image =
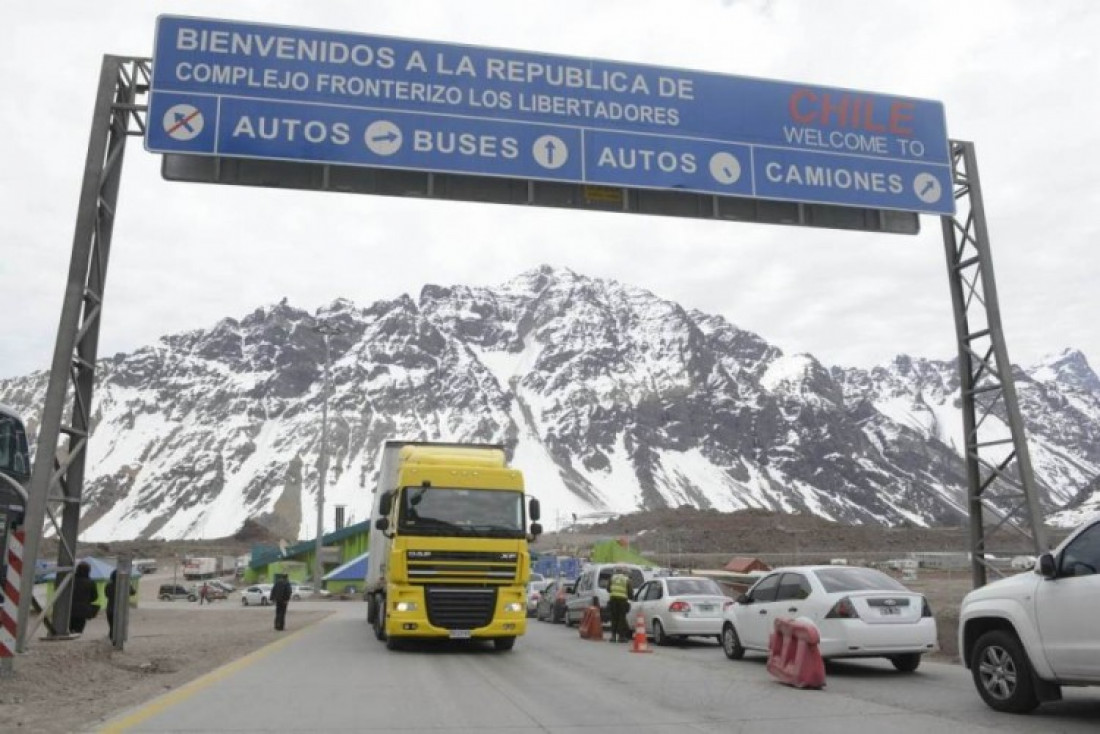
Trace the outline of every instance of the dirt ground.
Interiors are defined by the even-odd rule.
[[[131,609],[130,636],[123,651],[115,651],[107,637],[107,621],[101,616],[88,622],[82,637],[67,641],[34,640],[27,652],[14,660],[15,677],[0,679],[0,727],[3,731],[66,732],[85,730],[127,709],[180,686],[205,673],[260,648],[287,634],[274,631],[272,608],[239,609],[226,607],[227,601],[205,606],[180,602],[178,608]],[[324,618],[329,612],[297,610],[290,604],[287,621],[288,633]],[[235,594],[228,603],[239,605]]]

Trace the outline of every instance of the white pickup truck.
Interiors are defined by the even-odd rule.
[[[1001,712],[1027,713],[1043,702],[1061,699],[1062,685],[1081,686],[1100,685],[1100,542],[1100,515],[1082,525],[1053,552],[1040,555],[1035,570],[1002,579],[972,591],[963,599],[959,621],[959,649],[962,662],[971,670],[977,690],[987,705]]]

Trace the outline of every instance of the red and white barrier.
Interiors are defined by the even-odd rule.
[[[16,628],[20,595],[21,578],[23,570],[23,557],[25,533],[23,529],[19,529],[9,534],[7,554],[7,572],[3,587],[4,600],[0,612],[0,668],[10,670],[12,658],[16,648]]]
[[[770,640],[767,667],[768,672],[785,684],[798,688],[811,688],[818,689],[825,687],[825,673],[823,660],[819,651],[820,635],[818,629],[811,620],[804,618],[792,620],[777,617]]]

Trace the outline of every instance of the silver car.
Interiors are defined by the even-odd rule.
[[[675,639],[683,639],[690,636],[711,637],[721,642],[724,606],[731,602],[713,580],[696,577],[669,577],[654,579],[646,583],[639,589],[631,602],[630,621],[633,625],[637,614],[642,613],[647,634],[653,638],[655,644],[664,645]]]

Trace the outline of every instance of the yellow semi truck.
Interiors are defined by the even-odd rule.
[[[376,637],[392,649],[409,639],[491,639],[498,650],[510,650],[526,629],[526,586],[530,570],[528,543],[540,534],[538,499],[525,500],[523,473],[507,465],[504,449],[498,445],[388,441],[384,444],[378,482],[373,500],[365,590],[369,621]]]

